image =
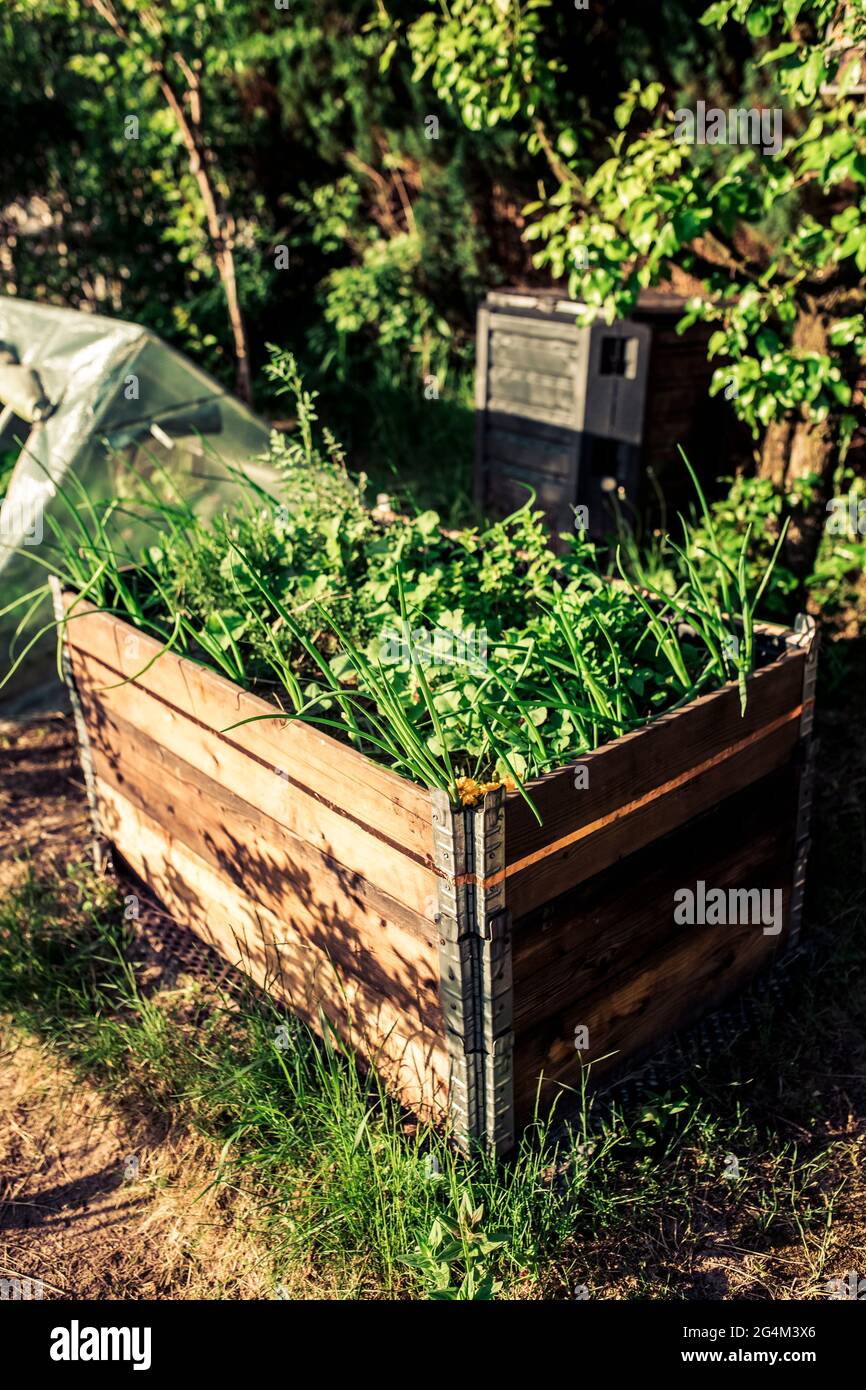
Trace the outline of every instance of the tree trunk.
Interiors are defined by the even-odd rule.
[[[214,260],[224,292],[233,339],[236,366],[235,383],[237,395],[247,404],[252,404],[252,386],[247,335],[238,293],[232,242],[234,227],[233,221],[227,212],[216,181],[211,175],[210,162],[198,129],[190,125],[169,84],[163,80],[162,89],[177,118],[189,156],[190,167],[198,183],[214,253]]]
[[[836,459],[833,431],[829,421],[812,422],[797,418],[772,423],[768,428],[762,445],[759,476],[770,479],[776,487],[790,489],[799,481],[814,475],[814,496],[811,502],[798,504],[792,508],[792,517],[782,554],[782,561],[795,575],[802,586],[813,568],[823,533]],[[792,335],[792,345],[804,351],[826,353],[828,345],[825,322],[820,310],[801,310]]]
[[[153,69],[158,75],[161,90],[177,122],[188,156],[191,170],[198,184],[214,254],[215,265],[224,291],[233,338],[236,367],[236,392],[248,404],[252,404],[252,385],[246,329],[239,300],[232,243],[234,224],[226,209],[213,168],[214,157],[205,144],[202,128],[201,94],[198,79],[179,53],[174,57],[186,76],[190,106],[189,116],[180,96],[162,64],[154,64]]]
[[[188,106],[181,91],[175,85],[162,58],[148,59],[148,70],[157,77],[162,94],[177,123],[202,200],[216,268],[225,295],[234,348],[236,368],[235,381],[237,395],[248,404],[252,404],[252,384],[246,328],[239,299],[233,250],[234,223],[228,212],[221,192],[215,157],[207,147],[203,130],[202,97],[199,77],[179,50],[171,55],[184,76]],[[127,47],[131,48],[130,36],[114,10],[112,0],[88,0],[89,5],[110,27],[114,33]],[[145,27],[162,41],[166,52],[170,48],[163,33],[159,16],[145,6],[141,11],[141,20]]]

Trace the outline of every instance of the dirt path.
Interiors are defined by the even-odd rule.
[[[154,1133],[119,1112],[51,1052],[30,1039],[5,1030],[0,1045],[0,1278],[41,1278],[46,1298],[273,1298],[265,1258],[248,1234],[242,1198],[221,1188],[200,1197],[213,1175],[217,1157],[204,1142],[188,1134]],[[18,727],[0,725],[0,893],[8,892],[26,873],[28,864],[59,869],[85,855],[88,838],[86,807],[70,721],[54,719]]]
[[[2,1277],[28,1277],[43,1280],[45,1299],[66,1296],[89,1299],[273,1298],[262,1255],[244,1233],[238,1200],[213,1191],[199,1197],[212,1177],[215,1157],[206,1146],[186,1135],[149,1142],[103,1101],[99,1094],[58,1062],[56,1056],[26,1040],[12,1038],[0,1055],[0,1090],[6,1099],[0,1133],[0,1259]]]

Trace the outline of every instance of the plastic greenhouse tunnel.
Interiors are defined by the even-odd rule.
[[[231,505],[237,470],[269,490],[277,479],[272,468],[261,460],[268,445],[269,427],[207,374],[146,329],[123,321],[6,297],[0,299],[0,610],[40,581],[27,551],[50,541],[49,515],[61,528],[72,523],[65,497],[81,493],[72,480],[77,479],[93,503],[109,497],[132,497],[152,487],[170,500],[173,488],[201,515]],[[7,717],[59,702],[54,640],[46,640],[36,669],[28,659],[26,680],[20,673],[0,693],[0,712]],[[131,559],[146,539],[132,512],[112,516],[114,543],[129,549]],[[0,663],[6,669],[20,614],[13,612],[0,619]],[[28,635],[18,633],[16,650]]]

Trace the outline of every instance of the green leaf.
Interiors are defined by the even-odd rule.
[[[390,40],[380,55],[379,60],[379,70],[380,74],[384,74],[390,66],[398,45],[398,39],[395,37]]]

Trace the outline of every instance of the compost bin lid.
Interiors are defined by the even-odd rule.
[[[524,312],[532,312],[573,317],[588,306],[569,296],[564,288],[553,286],[549,287],[512,287],[488,291],[484,300],[484,307],[498,309],[512,309]],[[651,288],[640,292],[632,317],[638,318],[671,315],[682,315],[688,302],[687,297],[662,288]]]

